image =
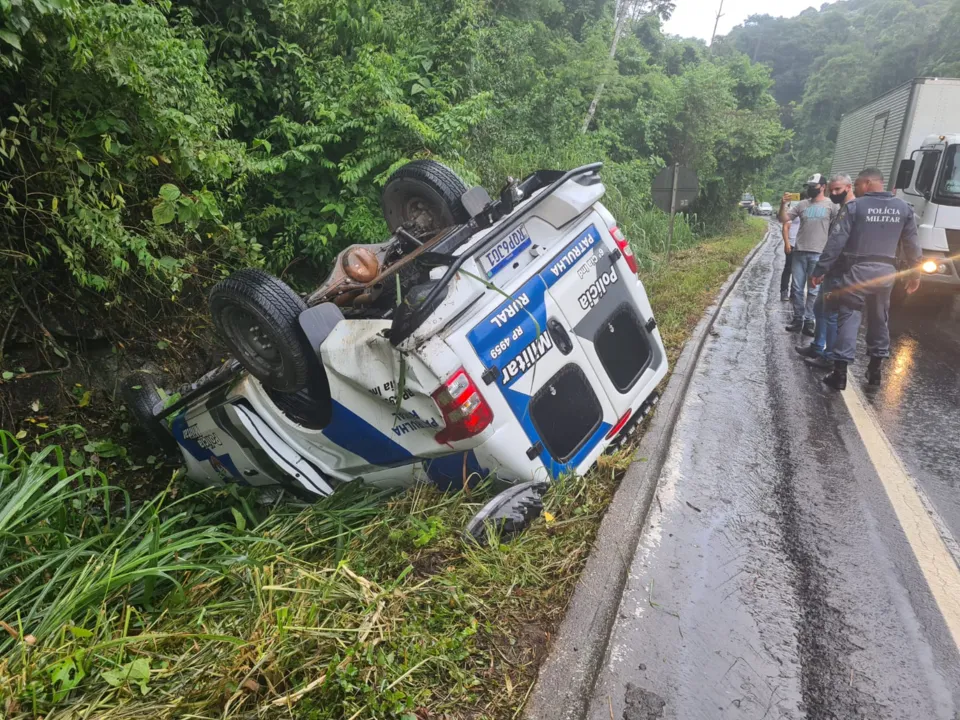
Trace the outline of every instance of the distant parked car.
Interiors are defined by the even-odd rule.
[[[740,202],[739,203],[739,207],[744,210],[752,212],[756,204],[755,200],[753,195],[748,193],[744,193]]]
[[[758,207],[756,214],[762,216],[771,216],[773,213],[773,208],[771,204],[767,202],[762,202]]]

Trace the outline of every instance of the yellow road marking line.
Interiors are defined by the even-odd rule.
[[[960,649],[960,570],[942,534],[925,506],[914,480],[909,477],[874,415],[867,409],[859,392],[851,386],[844,391],[842,395],[902,528],[953,639],[956,646]]]

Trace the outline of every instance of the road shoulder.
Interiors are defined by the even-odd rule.
[[[765,235],[722,286],[713,305],[706,310],[676,362],[658,409],[640,443],[635,460],[628,469],[602,521],[594,546],[527,704],[525,715],[529,720],[558,720],[581,717],[585,711],[605,655],[633,555],[637,547],[667,453],[684,397],[707,338],[727,298],[746,269],[770,237]]]

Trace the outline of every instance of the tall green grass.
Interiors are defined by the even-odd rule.
[[[618,192],[609,188],[604,201],[613,214],[628,240],[642,268],[648,270],[659,269],[668,260],[669,215],[654,207],[645,207],[642,202],[625,198]],[[669,245],[669,252],[676,252],[693,247],[704,239],[705,235],[702,225],[695,214],[686,214],[678,213],[675,217],[672,241]]]
[[[558,619],[613,485],[614,466],[607,462],[590,481],[571,480],[552,489],[546,501],[551,516],[509,546],[480,548],[461,542],[460,530],[486,497],[484,493],[443,495],[423,487],[390,498],[356,486],[310,506],[282,505],[264,512],[223,491],[210,490],[177,497],[178,482],[154,500],[133,508],[125,492],[94,470],[71,471],[51,437],[26,445],[0,431],[0,648],[0,713],[9,718],[218,718],[222,717],[413,718],[417,708],[429,707],[436,716],[470,717],[510,715],[522,704],[552,623]]]
[[[196,514],[195,496],[172,500],[165,494],[133,511],[126,491],[110,485],[103,474],[92,470],[68,471],[61,448],[51,444],[32,454],[6,431],[0,431],[2,458],[0,466],[0,588],[0,617],[21,636],[31,636],[34,644],[44,644],[67,627],[81,627],[100,611],[105,603],[121,594],[130,605],[150,607],[159,596],[183,589],[181,579],[189,575],[193,580],[221,576],[231,564],[242,561],[241,545],[254,539],[221,529]],[[17,640],[8,632],[0,636],[0,652],[8,652]]]

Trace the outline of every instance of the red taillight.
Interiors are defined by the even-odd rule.
[[[638,268],[636,258],[628,242],[623,233],[617,226],[610,230],[611,235],[622,253],[629,267],[634,274],[637,274]]]
[[[617,435],[628,422],[631,417],[632,412],[629,408],[608,433],[605,439],[609,440]]]
[[[443,413],[445,428],[435,435],[437,442],[445,444],[479,435],[492,421],[493,413],[469,375],[462,369],[458,369],[432,396]]]

